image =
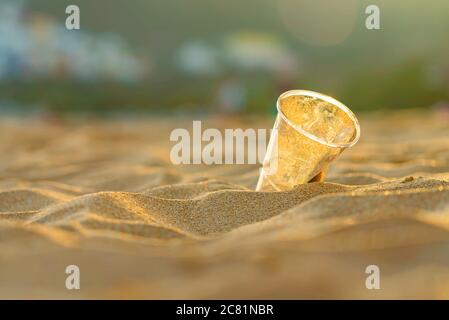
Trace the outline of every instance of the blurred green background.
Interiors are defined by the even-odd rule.
[[[34,109],[55,112],[94,112],[117,111],[173,112],[274,113],[274,102],[281,92],[291,89],[308,89],[332,95],[355,110],[387,109],[449,106],[449,0],[395,0],[368,1],[346,0],[335,1],[313,0],[234,0],[222,1],[200,0],[41,0],[19,1],[0,0],[0,109],[12,112],[29,112]],[[81,30],[65,30],[65,7],[71,4],[79,5],[81,13]],[[371,4],[379,6],[381,30],[368,30],[365,26],[365,8]]]

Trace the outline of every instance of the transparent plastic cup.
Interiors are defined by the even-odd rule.
[[[360,126],[356,117],[349,108],[340,102],[328,96],[316,92],[301,90],[292,90],[284,93],[277,99],[277,107],[278,113],[270,139],[260,173],[256,191],[283,191],[292,189],[296,185],[310,182],[323,180],[329,164],[335,159],[347,148],[354,146],[360,138]]]

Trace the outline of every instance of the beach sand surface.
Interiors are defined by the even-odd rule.
[[[89,299],[93,298],[130,299],[334,299],[449,298],[449,117],[437,112],[404,111],[361,115],[362,137],[358,144],[334,161],[324,182],[308,183],[284,192],[254,192],[259,170],[258,165],[173,165],[170,160],[170,131],[176,128],[192,128],[192,119],[140,118],[97,120],[18,119],[5,118],[0,121],[0,299]],[[271,128],[274,119],[237,119],[219,117],[203,120],[204,126],[223,128]],[[68,290],[65,285],[69,264],[80,268],[80,290]],[[368,290],[366,267],[377,265],[380,271],[380,290]]]

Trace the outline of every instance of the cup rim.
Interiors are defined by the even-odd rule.
[[[324,145],[337,148],[347,148],[351,147],[357,143],[360,137],[360,125],[358,120],[354,113],[346,106],[342,103],[335,99],[331,97],[317,92],[306,90],[290,90],[281,94],[278,98],[276,104],[277,109],[283,120],[287,122],[289,125],[302,134],[315,141]],[[296,124],[289,119],[288,118],[281,109],[280,102],[282,98],[293,96],[306,96],[320,99],[325,101],[335,106],[347,114],[352,121],[354,125],[356,131],[355,135],[350,142],[344,143],[336,143],[328,142],[323,139],[316,136],[310,133],[303,129],[300,125]]]

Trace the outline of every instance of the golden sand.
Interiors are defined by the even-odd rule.
[[[258,176],[258,166],[236,165],[211,166],[195,165],[173,166],[169,159],[169,133],[173,128],[189,127],[189,122],[167,120],[75,121],[52,124],[37,120],[5,120],[1,121],[0,199],[0,298],[338,298],[449,298],[449,125],[435,114],[420,114],[408,112],[381,116],[371,115],[362,120],[363,137],[357,146],[347,151],[331,167],[325,182],[305,184],[284,192],[253,192]],[[365,286],[365,267],[372,264],[379,265],[381,272],[381,290],[368,290]],[[81,273],[81,290],[65,289],[65,267],[72,264],[79,265]],[[211,118],[209,126],[224,127],[230,124]],[[273,120],[257,121],[257,127],[268,128]],[[245,123],[232,123],[241,128]]]

